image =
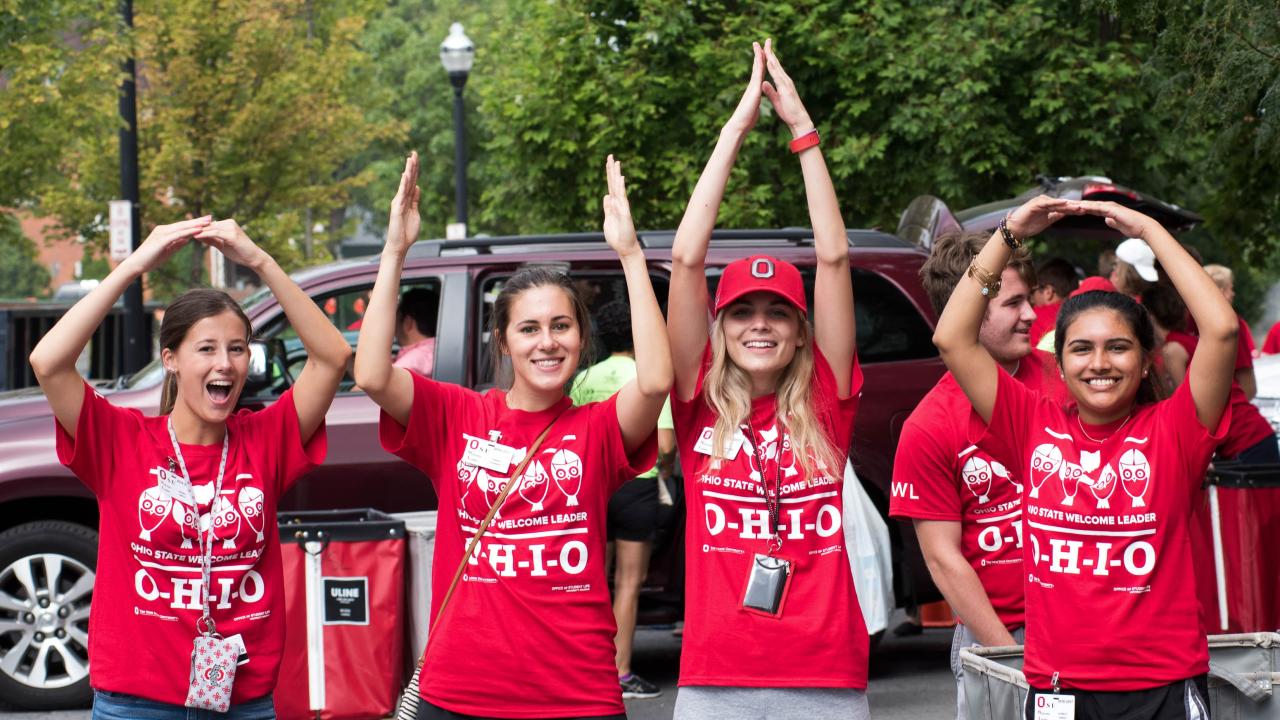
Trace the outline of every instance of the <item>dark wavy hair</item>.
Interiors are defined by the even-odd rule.
[[[512,306],[519,295],[534,288],[546,286],[556,287],[564,291],[570,299],[581,338],[581,351],[578,365],[579,369],[590,364],[593,359],[590,312],[569,275],[558,269],[545,266],[529,266],[520,270],[505,281],[494,302],[490,332],[490,337],[493,348],[491,352],[493,375],[503,387],[509,387],[509,379],[505,377],[502,352],[506,347],[505,332],[511,320],[510,315]]]
[[[222,291],[208,288],[196,288],[183,293],[166,308],[160,329],[159,338],[161,348],[176,352],[193,325],[205,318],[219,315],[225,312],[233,312],[244,323],[246,341],[250,338],[252,331],[251,323],[238,302]],[[177,380],[174,374],[166,372],[162,390],[160,415],[168,415],[172,410],[177,398]]]
[[[1066,299],[1060,309],[1055,327],[1054,350],[1057,363],[1061,367],[1065,340],[1068,328],[1081,313],[1101,309],[1113,311],[1127,324],[1135,336],[1142,350],[1144,364],[1149,361],[1155,350],[1155,330],[1150,316],[1145,308],[1130,297],[1121,293],[1105,291],[1089,291]],[[1168,395],[1155,379],[1156,373],[1149,373],[1147,377],[1142,378],[1139,384],[1137,396],[1137,403],[1148,403],[1157,401]]]

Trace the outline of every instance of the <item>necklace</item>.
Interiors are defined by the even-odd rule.
[[[1082,421],[1078,412],[1077,413],[1077,424],[1083,436],[1092,442],[1097,444],[1101,444],[1110,437],[1110,435],[1102,440],[1096,439],[1089,435],[1085,430]],[[1125,418],[1123,422],[1113,430],[1111,434],[1113,435],[1124,427],[1131,418],[1132,416],[1132,410]]]

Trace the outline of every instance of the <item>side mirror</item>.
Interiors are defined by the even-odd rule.
[[[241,399],[257,397],[278,386],[281,392],[292,383],[285,370],[286,366],[285,346],[279,338],[265,341],[250,341],[249,346],[250,358],[247,378],[241,395]]]
[[[249,345],[250,358],[246,385],[257,387],[265,385],[270,379],[269,345],[265,342],[259,341],[251,341]]]

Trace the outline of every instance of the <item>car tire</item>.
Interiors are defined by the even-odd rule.
[[[95,573],[98,535],[94,530],[78,524],[60,521],[39,521],[19,525],[0,534],[0,701],[25,709],[36,710],[88,707],[92,698],[88,670],[88,620]]]

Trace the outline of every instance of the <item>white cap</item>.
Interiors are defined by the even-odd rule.
[[[1132,265],[1142,279],[1148,282],[1158,282],[1159,276],[1155,268],[1155,255],[1146,242],[1137,238],[1128,238],[1118,245],[1115,252],[1118,259]]]

